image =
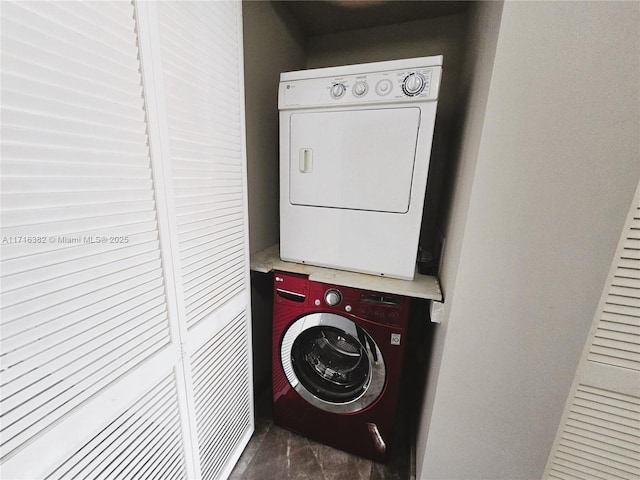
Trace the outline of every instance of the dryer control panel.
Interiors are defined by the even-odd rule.
[[[427,61],[423,63],[381,62],[356,73],[351,73],[348,68],[331,68],[310,70],[314,76],[307,78],[299,72],[285,73],[281,75],[279,94],[279,110],[333,106],[413,102],[420,101],[435,101],[438,97],[442,68],[436,61]],[[396,64],[404,68],[383,71],[382,67]],[[381,70],[375,69],[377,64]]]

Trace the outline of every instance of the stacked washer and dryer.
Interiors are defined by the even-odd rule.
[[[280,126],[280,257],[286,261],[408,280],[414,277],[442,67],[442,56],[428,57],[281,73],[279,92]],[[277,424],[318,441],[374,460],[387,460],[402,376],[410,298],[312,281],[307,277],[277,271],[274,276],[273,370],[274,419]]]

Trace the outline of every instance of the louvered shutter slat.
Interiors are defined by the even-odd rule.
[[[45,115],[30,112],[17,108],[3,105],[2,112],[2,116],[4,121],[22,129],[35,129],[54,132],[57,131],[72,131],[80,135],[87,136],[92,136],[99,135],[103,138],[114,141],[126,141],[129,143],[138,143],[145,131],[140,131],[141,125],[131,122],[130,126],[125,123],[117,125],[100,124],[85,120],[81,121],[49,114]]]
[[[24,317],[31,316],[41,311],[58,306],[65,302],[75,302],[79,304],[84,304],[92,298],[99,298],[102,292],[112,288],[124,287],[126,285],[137,284],[139,279],[143,282],[147,279],[156,278],[158,269],[162,266],[159,260],[139,265],[127,264],[123,270],[107,275],[101,275],[88,281],[80,276],[75,281],[77,282],[64,289],[44,295],[39,295],[37,285],[33,288],[24,288],[19,291],[10,292],[6,294],[9,300],[22,299],[20,303],[5,305],[2,312],[8,322]],[[28,301],[23,299],[29,295]]]
[[[40,278],[49,278],[53,275],[65,275],[70,267],[76,270],[87,269],[82,261],[85,257],[85,251],[75,248],[76,244],[48,243],[33,247],[32,255],[26,256],[21,256],[21,251],[30,252],[21,244],[6,246],[5,251],[11,253],[4,258],[2,264],[3,273],[7,279],[12,275],[21,273],[40,268],[46,269],[47,273]],[[136,225],[140,232],[132,232],[130,228],[126,230],[129,240],[124,247],[121,243],[97,243],[92,246],[92,255],[98,264],[102,263],[102,254],[109,254],[118,255],[118,250],[123,250],[124,256],[130,251],[125,249],[139,246],[143,249],[153,250],[158,248],[157,233],[154,229],[155,223]],[[102,235],[105,230],[98,230],[94,232],[96,236]],[[75,261],[74,266],[66,265],[71,261]],[[110,229],[111,234],[116,233]]]
[[[149,162],[148,155],[142,155],[138,152],[133,152],[101,151],[93,149],[82,149],[75,147],[64,147],[48,145],[41,145],[11,144],[4,142],[2,150],[4,158],[12,160],[25,160],[29,161],[34,160],[41,162],[46,162],[58,160],[69,163],[124,165],[132,166],[137,165],[146,166]]]
[[[37,5],[26,2],[20,2],[16,4],[5,2],[3,6],[3,16],[12,19],[2,25],[21,25],[28,29],[25,34],[30,34],[28,38],[32,38],[30,30],[35,30],[54,39],[64,43],[61,50],[71,47],[81,52],[88,51],[94,54],[94,60],[101,62],[112,61],[119,65],[129,65],[135,68],[139,65],[136,57],[124,56],[121,52],[128,52],[131,48],[131,38],[134,34],[134,24],[132,15],[115,12],[114,4],[103,8],[114,12],[117,16],[121,25],[130,25],[129,39],[123,40],[122,30],[114,35],[110,35],[108,30],[103,30],[101,20],[89,22],[60,8],[60,4]],[[49,40],[41,44],[53,47]]]
[[[171,101],[171,108],[174,114],[171,119],[174,124],[176,129],[181,130],[188,130],[193,129],[197,132],[203,130],[203,122],[214,127],[215,131],[227,137],[237,137],[238,133],[237,128],[235,128],[233,122],[225,122],[223,117],[213,116],[205,110],[201,111],[190,112],[185,106],[180,104],[179,101]],[[198,158],[191,160],[198,163],[203,163]],[[179,160],[180,157],[174,154],[172,157]],[[234,113],[234,118],[237,118],[237,112]]]
[[[62,208],[51,208],[47,211],[49,223],[70,220],[75,218],[86,219],[97,216],[105,217],[110,216],[115,216],[132,212],[137,213],[153,211],[155,207],[153,201],[147,202],[138,202],[134,205],[127,203],[114,202],[89,206],[85,205],[75,205]],[[0,220],[4,226],[24,226],[37,223],[40,219],[39,212],[23,211],[19,213],[10,213],[2,214]]]
[[[108,215],[98,218],[82,218],[71,220],[62,220],[58,222],[43,222],[36,224],[19,225],[2,229],[6,236],[19,238],[23,236],[46,238],[47,241],[37,242],[38,248],[46,248],[47,244],[58,243],[65,244],[64,236],[70,239],[68,243],[76,243],[89,244],[96,236],[93,232],[108,231],[108,227],[121,228],[121,235],[107,235],[103,242],[121,245],[126,241],[120,237],[127,237],[127,227],[132,226],[152,226],[155,222],[155,214],[154,210],[146,211],[137,211],[136,205],[131,205],[126,213],[122,212],[117,215]],[[42,235],[44,229],[47,235]],[[99,243],[99,239],[92,243]],[[50,239],[56,237],[55,241]],[[115,191],[111,194],[116,195]],[[18,243],[26,243],[21,241]]]
[[[30,417],[35,417],[35,421],[25,428],[16,424],[11,424],[3,427],[3,432],[6,437],[11,437],[2,445],[4,449],[13,449],[49,427],[84,401],[88,400],[93,395],[99,392],[100,388],[105,386],[116,380],[130,369],[130,363],[138,358],[144,359],[143,353],[151,353],[163,346],[161,339],[143,337],[141,341],[124,354],[113,354],[105,358],[105,365],[115,365],[115,369],[106,373],[98,369],[87,372],[88,377],[81,377],[77,379],[71,379],[73,387],[68,384],[62,384],[44,391],[49,395],[54,395],[51,400],[35,409],[28,403],[22,412]],[[92,383],[89,376],[98,377],[100,384]],[[23,420],[24,416],[20,416],[19,420]],[[83,383],[76,383],[79,379]]]
[[[631,268],[626,268],[620,267],[616,269],[616,277],[620,279],[623,278],[628,278],[638,280],[640,280],[640,270],[636,269],[634,269],[632,265]]]
[[[22,348],[16,348],[6,352],[6,362],[13,363],[13,357],[17,357],[15,362],[16,366],[7,372],[2,381],[6,382],[19,381],[18,385],[13,386],[16,390],[20,390],[20,383],[29,384],[29,373],[43,376],[57,368],[54,363],[47,364],[47,360],[53,358],[57,360],[67,354],[72,353],[77,337],[83,336],[84,341],[88,341],[92,338],[102,341],[107,337],[115,333],[125,331],[137,325],[161,316],[165,310],[162,296],[156,293],[156,298],[144,305],[138,305],[129,311],[96,324],[87,325],[82,321],[65,328],[41,333],[42,337],[38,341],[37,350],[33,350],[26,357]]]
[[[82,205],[85,206],[93,206],[106,205],[114,203],[113,193],[104,191],[105,192],[59,192],[47,194],[22,194],[2,195],[2,202],[9,212],[17,210],[22,210],[28,213],[29,209],[36,208],[43,203],[43,199],[46,199],[50,208],[56,208]],[[117,202],[145,202],[153,200],[153,192],[129,190],[119,190]]]
[[[41,329],[45,333],[51,330],[62,329],[89,318],[99,322],[105,315],[108,319],[110,314],[120,314],[136,296],[142,296],[150,292],[163,288],[163,279],[150,275],[150,279],[144,282],[139,282],[134,287],[116,290],[94,302],[73,310],[62,308],[58,311],[51,312],[47,315],[39,315],[32,318],[27,322],[20,320],[4,324],[2,330],[2,345],[5,352],[17,348],[20,344],[29,342],[30,337],[38,338],[39,332],[35,329]]]
[[[41,362],[36,353],[33,363],[25,362],[12,378],[8,374],[4,388],[7,393],[4,400],[6,421],[8,426],[14,409],[32,409],[31,400],[43,391],[56,388],[62,389],[76,386],[78,377],[84,379],[79,372],[106,372],[118,362],[122,361],[127,348],[135,346],[142,341],[163,340],[157,334],[163,332],[164,324],[163,309],[156,308],[150,312],[154,317],[141,316],[128,323],[122,322],[118,325],[109,325],[109,328],[86,330],[82,332],[82,343],[78,346],[77,337],[56,346],[60,349],[52,354],[45,351],[46,362]]]
[[[203,57],[195,55],[195,52],[200,52],[204,49],[199,42],[203,35],[214,40],[211,44],[215,58],[221,58],[232,64],[237,64],[237,60],[232,53],[234,46],[230,38],[236,37],[236,32],[227,25],[228,21],[224,21],[220,16],[209,17],[209,21],[204,26],[197,18],[205,18],[202,9],[198,14],[196,19],[182,15],[179,9],[174,9],[163,17],[163,30],[172,33],[171,38],[166,39],[169,47],[169,52],[182,51],[181,46],[185,43],[189,43],[195,46],[194,53],[186,52],[186,58],[191,60],[192,65],[207,61],[208,56]],[[183,30],[185,22],[191,26],[190,30]]]
[[[181,437],[174,378],[172,376],[165,379],[139,399],[135,404],[109,423],[79,450],[69,457],[46,478],[104,478],[117,475],[121,478],[169,478],[173,474],[177,478],[185,478],[184,452],[179,446]],[[136,470],[147,468],[152,469],[157,467],[156,476],[133,476]],[[157,439],[153,443],[150,439]]]
[[[626,315],[622,313],[603,311],[602,320],[606,322],[611,322],[623,325],[633,326],[640,327],[640,316]]]
[[[210,247],[214,247],[219,243],[224,243],[228,237],[242,230],[242,224],[239,216],[230,218],[225,217],[218,222],[214,219],[208,220],[201,225],[196,226],[188,225],[184,232],[179,236],[181,243],[181,251],[184,252],[184,257],[183,264],[190,264],[190,256],[207,248],[208,243]],[[209,233],[213,230],[216,233]]]
[[[613,425],[607,425],[606,422],[600,424],[596,421],[590,421],[589,417],[582,417],[573,413],[568,419],[566,425],[567,431],[574,432],[583,432],[585,436],[604,443],[614,442],[619,445],[626,445],[630,451],[637,445],[637,439],[632,430],[623,431],[613,428]]]
[[[89,42],[92,48],[104,47],[105,51],[131,51],[131,41],[135,40],[133,16],[118,14],[122,24],[131,26],[126,32],[119,28],[114,30],[105,24],[100,13],[83,9],[81,5],[64,7],[64,2],[59,3],[48,3],[44,5],[25,5],[21,3],[20,6],[39,16],[43,17],[75,34],[76,40],[83,40]],[[106,7],[109,8],[113,11],[113,7]]]
[[[27,303],[35,298],[42,303],[39,308],[48,302],[59,302],[62,298],[81,295],[86,291],[89,292],[99,288],[101,284],[107,285],[117,282],[122,278],[129,278],[130,272],[133,267],[138,268],[139,273],[160,268],[159,253],[151,251],[125,258],[120,261],[96,266],[90,272],[83,270],[77,273],[60,276],[46,281],[37,281],[31,285],[5,291],[0,296],[0,301],[7,307],[23,302]],[[100,275],[100,283],[94,281],[87,283],[86,278],[89,273]]]
[[[640,314],[637,308],[631,307],[633,306],[618,305],[611,303],[605,305],[604,312],[623,316],[629,319],[634,322],[637,321],[634,319],[640,319]]]
[[[205,140],[209,137],[215,139],[229,141],[234,143],[240,141],[239,132],[228,124],[226,124],[219,119],[209,118],[210,123],[216,121],[214,131],[209,130],[194,118],[188,118],[172,117],[175,132],[187,136],[193,136]],[[205,166],[208,165],[212,168],[216,168],[219,164],[213,164],[205,163]]]
[[[206,266],[203,266],[203,263],[213,263],[226,256],[227,256],[227,250],[213,252],[208,249],[204,249],[199,253],[195,253],[190,257],[191,263],[183,265],[183,271],[187,279],[192,273],[200,271],[201,272],[206,272]],[[234,251],[245,241],[240,231],[232,239],[228,239],[228,249]]]
[[[587,358],[592,361],[614,366],[640,371],[640,241],[634,238],[635,233],[634,226],[638,221],[634,219],[630,223],[630,227],[622,244],[620,259],[614,273],[608,295],[604,304],[600,323],[594,337],[593,344]],[[640,207],[634,215],[639,217]]]
[[[216,478],[222,469],[230,452],[250,423],[250,411],[248,403],[248,390],[247,377],[239,372],[246,372],[248,368],[248,340],[244,314],[240,314],[222,330],[193,354],[192,361],[198,434],[203,475],[204,478]],[[223,405],[217,400],[221,398],[225,399]],[[229,376],[228,372],[237,372]]]
[[[141,120],[145,114],[133,108],[127,110],[133,117],[112,112],[105,108],[97,109],[84,103],[71,103],[59,97],[51,98],[35,96],[31,90],[25,92],[17,91],[8,91],[9,95],[2,100],[2,105],[6,112],[13,112],[24,116],[28,115],[32,121],[34,117],[30,112],[35,106],[45,112],[46,118],[40,121],[48,121],[52,118],[87,126],[99,127],[126,132],[130,135],[139,132]],[[116,104],[109,105],[106,101],[104,107],[111,107]],[[76,101],[78,97],[73,97]],[[82,119],[82,121],[75,120]]]
[[[83,78],[74,75],[64,70],[55,70],[47,67],[40,64],[28,62],[20,58],[11,57],[8,55],[2,55],[3,70],[17,77],[26,78],[43,78],[47,84],[59,85],[72,90],[99,98],[107,99],[111,99],[117,103],[126,104],[138,108],[142,108],[142,99],[130,91],[123,91],[110,84],[106,79],[97,72],[92,76],[95,78],[88,78],[87,70],[83,70]],[[99,91],[87,85],[87,81],[95,81],[101,87]]]
[[[596,337],[601,343],[598,344],[614,347],[619,343],[620,348],[624,348],[625,351],[635,352],[640,354],[640,338],[635,331],[627,333],[616,327],[616,325],[602,325]],[[610,330],[606,328],[606,327],[613,328]]]
[[[23,287],[46,279],[53,278],[57,275],[61,277],[84,271],[87,269],[81,256],[80,258],[67,258],[64,262],[56,263],[51,262],[48,266],[40,267],[36,269],[25,269],[19,272],[13,272],[5,277],[5,280],[15,289]],[[92,256],[95,261],[96,269],[106,265],[110,265],[117,262],[125,262],[129,259],[145,253],[159,248],[158,242],[154,241],[151,243],[147,242],[127,244],[125,247],[112,249],[105,252],[96,253]],[[52,261],[57,258],[51,256]]]
[[[46,18],[30,14],[26,11],[8,6],[9,13],[2,26],[6,29],[5,34],[7,38],[34,46],[40,45],[47,52],[62,52],[66,49],[73,48],[75,52],[75,59],[84,62],[93,62],[97,56],[104,62],[105,66],[114,67],[118,70],[127,71],[136,71],[138,67],[137,59],[124,59],[111,49],[106,50],[85,37],[81,45],[76,45],[79,39],[77,34]]]
[[[48,72],[47,81],[51,82],[56,81],[60,78],[71,78],[75,83],[75,77],[67,75],[68,71],[82,71],[84,79],[89,79],[105,87],[107,94],[112,90],[128,96],[133,82],[131,78],[131,72],[127,65],[119,65],[115,64],[109,69],[101,68],[92,63],[90,55],[80,51],[78,57],[71,58],[48,48],[46,44],[41,46],[16,39],[10,35],[6,35],[7,40],[2,44],[10,51],[18,51],[27,58],[28,62],[23,61],[22,57],[12,57],[8,55],[5,58],[9,70],[19,75],[31,76],[21,71],[22,68]],[[140,100],[134,97],[134,106]],[[79,80],[76,84],[74,85],[83,85]]]
[[[634,444],[629,442],[626,442],[616,439],[615,444],[611,438],[596,435],[592,435],[589,431],[579,429],[575,429],[568,427],[565,435],[567,439],[571,439],[577,443],[585,443],[594,446],[603,447],[608,450],[610,449],[620,455],[633,458]]]
[[[131,178],[148,179],[149,172],[148,167],[143,166],[119,165],[115,166],[103,165],[92,165],[69,163],[71,164],[40,162],[30,162],[25,160],[17,161],[12,161],[6,158],[3,162],[3,173],[6,175],[20,175],[32,177],[69,177],[92,178]],[[3,119],[7,122],[7,117],[3,115]]]

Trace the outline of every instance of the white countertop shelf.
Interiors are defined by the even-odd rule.
[[[410,281],[383,277],[303,264],[281,261],[279,253],[279,245],[275,245],[266,249],[251,255],[250,264],[250,269],[257,272],[266,273],[276,270],[286,272],[308,275],[310,280],[337,285],[345,286],[431,300],[442,302],[442,295],[439,282],[436,277],[416,273],[414,280]]]

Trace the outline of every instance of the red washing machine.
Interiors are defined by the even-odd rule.
[[[387,461],[393,432],[399,395],[408,320],[410,299],[406,297],[310,281],[307,277],[288,273],[274,272],[274,304],[272,362],[273,366],[273,416],[276,424],[314,440],[377,461]]]

